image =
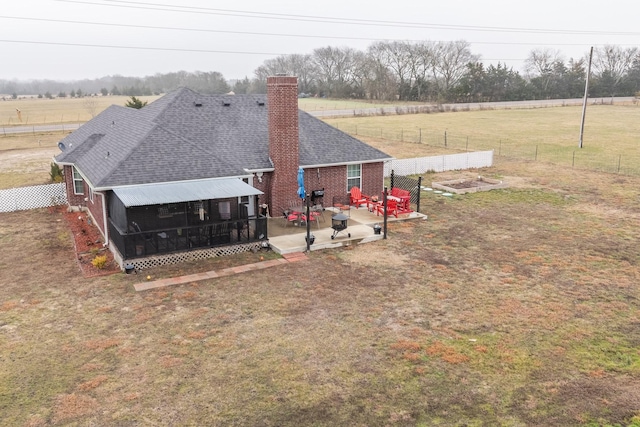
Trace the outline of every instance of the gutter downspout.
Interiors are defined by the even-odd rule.
[[[105,243],[108,248],[109,244],[109,235],[108,224],[106,206],[106,197],[105,193],[99,192],[98,194],[101,196],[102,200],[102,207],[103,221],[104,231]]]

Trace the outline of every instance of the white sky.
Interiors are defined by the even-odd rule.
[[[566,60],[587,55],[590,46],[617,45],[623,48],[640,47],[639,4],[638,0],[608,1],[539,0],[535,1],[495,0],[488,2],[469,0],[428,1],[424,0],[325,0],[315,1],[241,0],[236,2],[203,0],[3,0],[0,10],[0,79],[32,79],[76,80],[86,78],[92,79],[108,75],[143,76],[176,71],[220,71],[227,80],[253,76],[253,71],[267,59],[283,54],[310,53],[316,48],[330,46],[364,50],[376,39],[449,41],[462,39],[471,43],[472,53],[480,55],[485,64],[502,62],[521,72],[523,61],[533,49],[557,49]],[[326,18],[357,20],[346,23],[330,23]],[[121,46],[127,49],[97,46]],[[135,26],[164,28],[139,28]]]

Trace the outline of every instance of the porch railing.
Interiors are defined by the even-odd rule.
[[[154,255],[193,250],[211,247],[257,242],[268,238],[266,217],[259,218],[228,220],[181,227],[147,230],[142,230],[138,232],[127,232],[119,228],[109,219],[109,236],[111,241],[116,247],[124,259],[130,259]]]

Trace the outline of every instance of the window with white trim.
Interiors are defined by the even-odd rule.
[[[349,192],[351,188],[355,186],[361,189],[361,174],[362,164],[356,164],[354,165],[347,165],[347,192]]]
[[[90,186],[88,187],[89,193],[89,199],[91,202],[92,204],[94,201],[94,193],[91,187]]]
[[[74,190],[74,194],[80,195],[84,194],[84,181],[83,179],[75,167],[73,167],[73,178]]]

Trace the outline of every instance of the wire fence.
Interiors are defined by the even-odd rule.
[[[595,153],[571,147],[563,147],[549,142],[525,141],[512,141],[489,135],[464,136],[447,133],[440,134],[430,133],[418,128],[414,129],[396,129],[365,127],[352,124],[341,123],[337,128],[352,135],[408,143],[422,144],[454,151],[474,152],[481,151],[493,151],[496,156],[546,162],[573,168],[627,175],[640,176],[640,155],[633,153]]]

